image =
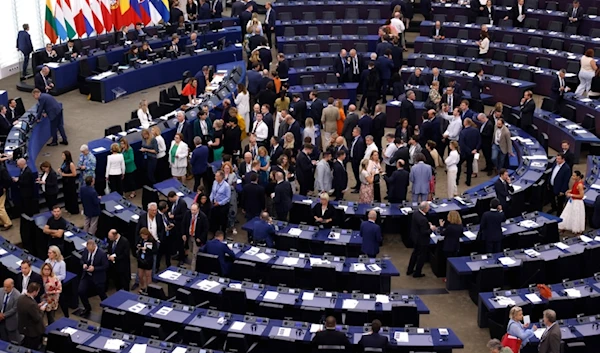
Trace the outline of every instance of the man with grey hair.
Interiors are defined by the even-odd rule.
[[[3,286],[0,290],[0,297],[3,303],[1,308],[0,317],[0,339],[9,342],[19,342],[20,339],[18,329],[17,302],[20,295],[14,288],[14,281],[11,277],[4,280]]]
[[[231,188],[226,180],[224,180],[224,173],[220,170],[215,173],[215,181],[213,184],[210,194],[210,200],[212,203],[213,207],[211,211],[211,227],[213,231],[222,230],[224,233],[227,229],[228,216],[229,212],[231,196]]]
[[[561,353],[560,345],[561,347],[561,331],[559,326],[555,319],[557,319],[555,310],[548,309],[543,312],[543,322],[546,328],[541,337],[540,342],[538,348],[538,353]]]
[[[291,184],[288,181],[284,180],[284,176],[282,172],[278,172],[274,175],[277,183],[272,194],[274,211],[277,219],[282,221],[286,221],[288,217],[288,214],[292,206],[292,202],[293,192]]]
[[[90,153],[88,145],[84,144],[80,148],[80,154],[78,162],[77,167],[80,171],[80,176],[79,174],[80,182],[84,181],[87,176],[91,176],[91,177],[95,178],[96,164],[96,157]]]
[[[401,102],[400,111],[400,119],[408,119],[409,125],[414,127],[416,123],[416,110],[414,104],[415,99],[415,95],[414,91],[410,90],[406,92],[406,98]]]
[[[373,152],[377,151],[378,152],[379,151],[377,145],[374,143],[374,139],[372,135],[367,135],[365,138],[366,147],[363,159],[370,159]]]
[[[178,111],[177,114],[176,119],[177,117],[177,122],[175,126],[176,132],[177,133],[181,133],[184,137],[184,142],[189,145],[187,146],[192,146],[193,140],[192,142],[193,129],[191,124],[187,121],[186,120],[185,113],[182,111]]]
[[[427,256],[431,232],[436,230],[436,227],[429,222],[427,218],[427,214],[430,208],[428,201],[422,201],[418,207],[418,211],[413,213],[411,222],[410,235],[414,244],[414,248],[410,259],[407,271],[407,275],[413,275],[414,278],[418,278],[426,276],[421,272]]]
[[[89,302],[90,293],[90,289],[93,289],[94,295],[99,295],[101,300],[103,300],[107,298],[105,291],[106,285],[106,274],[109,266],[107,254],[101,249],[100,249],[92,238],[86,241],[86,246],[82,253],[80,261],[83,269],[78,290],[79,297],[84,307],[84,311],[78,315],[85,318],[91,311],[91,306]]]
[[[511,349],[507,347],[503,347],[501,342],[497,339],[492,339],[487,343],[487,347],[490,351],[490,353],[513,353]]]
[[[376,61],[377,59],[377,54],[373,52],[373,53],[370,54],[370,60],[372,61]]]
[[[494,122],[489,120],[486,114],[482,113],[477,114],[477,119],[481,124],[479,128],[481,139],[481,149],[486,162],[486,167],[482,171],[486,171],[488,176],[491,176],[494,165],[492,158],[492,146],[494,138],[494,134],[495,126]],[[477,160],[473,163],[476,164]]]
[[[352,130],[357,126],[359,117],[356,111],[356,105],[350,104],[348,107],[348,112],[345,120],[344,121],[343,128],[341,134],[344,138],[348,147],[351,145],[353,139],[352,134]]]
[[[21,204],[21,212],[22,212],[31,217],[38,212],[38,200],[34,196],[36,187],[35,182],[36,179],[30,168],[27,165],[27,161],[23,158],[17,159],[17,165],[20,170],[20,173],[18,177],[12,177],[13,182],[17,183],[20,192]]]
[[[555,112],[559,110],[559,108],[564,97],[564,93],[568,92],[570,89],[566,84],[565,78],[566,74],[566,69],[560,69],[557,75],[554,79],[551,88],[551,93],[550,98],[555,101],[554,110]]]

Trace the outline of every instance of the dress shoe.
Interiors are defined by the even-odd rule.
[[[91,311],[87,309],[83,309],[79,314],[80,317],[85,317],[89,316],[89,315]]]
[[[58,146],[58,143],[54,142],[50,142],[52,143],[49,143],[45,146],[51,146],[49,147],[54,146]]]
[[[413,274],[413,278],[420,278],[425,277],[425,274],[415,274],[417,273]]]
[[[68,145],[69,144],[68,141],[61,141],[60,144],[63,145]]]
[[[414,272],[415,271],[407,271],[406,274],[408,276],[412,275]]]
[[[130,290],[132,291],[136,290],[139,286],[139,285],[138,283],[134,283],[131,288]]]

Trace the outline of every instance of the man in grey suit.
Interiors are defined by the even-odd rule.
[[[429,182],[432,176],[432,169],[430,165],[425,163],[425,156],[421,153],[417,153],[415,156],[415,163],[410,171],[410,181],[412,185],[412,202],[416,202],[427,201],[427,197],[429,193]]]
[[[0,291],[0,300],[2,300],[2,305],[0,308],[0,337],[3,341],[20,343],[20,337],[18,331],[17,303],[20,293],[14,289],[14,279],[9,278],[4,281],[3,287]]]
[[[324,108],[321,115],[322,131],[324,131],[323,138],[323,144],[324,148],[330,145],[331,139],[331,135],[337,131],[337,122],[340,118],[339,109],[333,105],[334,103],[334,98],[329,96],[328,101],[328,106]]]
[[[540,339],[538,350],[539,353],[561,353],[560,345],[561,347],[561,332],[559,324],[556,321],[556,314],[554,310],[548,309],[543,312],[543,321],[546,328]]]
[[[348,113],[344,122],[342,132],[341,134],[344,138],[348,147],[351,146],[352,140],[353,142],[352,130],[357,126],[359,117],[356,111],[356,106],[352,104],[348,108]]]

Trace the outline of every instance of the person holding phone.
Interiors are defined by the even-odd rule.
[[[42,280],[44,284],[45,293],[42,297],[42,302],[40,308],[46,313],[48,320],[48,325],[52,324],[55,320],[55,312],[58,308],[60,295],[62,291],[62,286],[61,281],[55,274],[52,267],[49,263],[45,263],[41,269]]]
[[[140,237],[136,246],[136,255],[138,263],[138,276],[140,283],[140,294],[147,294],[147,286],[152,282],[152,270],[154,262],[154,256],[157,252],[157,244],[147,227],[140,228]]]

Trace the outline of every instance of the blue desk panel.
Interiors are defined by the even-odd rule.
[[[329,91],[331,97],[338,99],[349,99],[351,104],[354,104],[356,101],[358,83],[344,83],[342,84],[325,84],[305,85],[291,86],[288,91],[290,94],[299,93],[307,100],[310,92],[315,90],[320,91]]]
[[[279,52],[283,52],[284,44],[294,44],[298,45],[300,51],[305,50],[307,44],[317,44],[319,47],[319,51],[329,52],[329,43],[337,43],[341,44],[343,48],[349,50],[355,47],[356,43],[366,43],[369,52],[374,52],[379,38],[377,35],[365,35],[367,36],[351,35],[336,36],[328,35],[321,35],[317,36],[305,36],[283,37],[277,37],[277,47]]]
[[[338,19],[334,20],[308,20],[276,21],[275,32],[277,37],[284,36],[285,28],[293,27],[295,35],[308,35],[308,27],[316,27],[319,34],[331,34],[334,26],[340,26],[344,34],[352,35],[356,35],[359,27],[365,27],[369,33],[376,33],[380,27],[384,25],[385,20],[365,20]]]
[[[309,9],[315,12],[317,18],[322,16],[322,12],[330,11],[335,12],[335,18],[346,18],[346,9],[350,8],[356,10],[360,19],[367,19],[369,15],[369,10],[379,10],[380,15],[387,19],[391,14],[390,3],[383,1],[364,1],[363,0],[350,2],[342,1],[294,1],[279,3],[273,3],[273,7],[279,14],[289,12],[293,19],[301,19],[304,11],[298,11],[299,8]]]

